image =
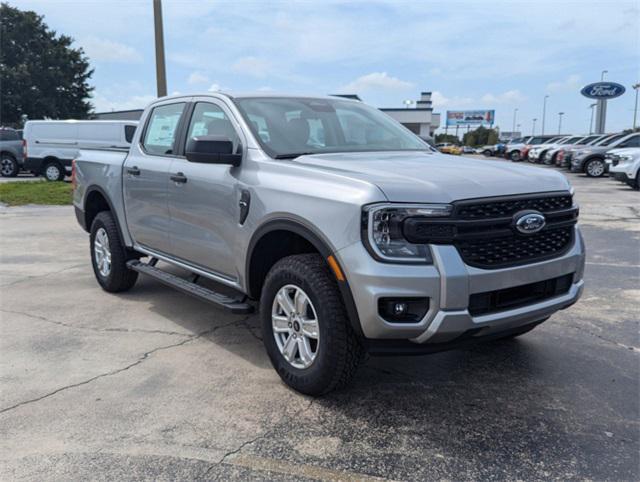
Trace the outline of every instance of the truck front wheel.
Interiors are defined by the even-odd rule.
[[[301,393],[316,396],[341,388],[350,382],[363,358],[364,350],[351,326],[335,279],[323,258],[318,254],[302,254],[283,258],[272,267],[266,278],[261,295],[260,312],[264,344],[272,365],[285,383]]]
[[[126,291],[133,287],[137,279],[138,273],[127,268],[126,263],[129,258],[126,248],[122,245],[115,220],[110,211],[103,211],[97,214],[91,226],[90,239],[91,260],[95,277],[103,289],[109,292],[119,292]]]

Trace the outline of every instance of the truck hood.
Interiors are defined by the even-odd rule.
[[[370,152],[308,155],[296,158],[294,162],[335,174],[369,182],[378,186],[389,200],[395,202],[422,202],[445,203],[463,199],[553,191],[561,191],[570,189],[570,185],[564,176],[556,171],[504,162],[473,159],[436,153],[404,151],[405,152]]]

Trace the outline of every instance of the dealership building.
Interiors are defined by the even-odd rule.
[[[415,101],[405,101],[407,107],[391,108],[381,108],[381,110],[416,134],[424,138],[433,137],[440,124],[440,114],[433,112],[431,97],[431,92],[422,92],[419,99]],[[135,109],[137,110],[118,111],[95,113],[91,116],[92,119],[101,120],[139,120],[144,109]],[[354,94],[336,95],[338,96],[357,100],[361,100],[359,96]]]
[[[434,137],[436,131],[440,125],[440,114],[433,112],[431,97],[431,92],[422,92],[419,99],[415,103],[415,108],[382,108],[380,109],[413,132],[423,138],[430,137]]]

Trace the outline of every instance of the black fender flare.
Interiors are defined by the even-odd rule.
[[[90,185],[85,191],[83,198],[82,205],[83,209],[82,214],[84,221],[83,225],[86,231],[90,233],[91,227],[86,221],[86,203],[89,196],[95,192],[99,193],[105,200],[114,219],[115,220],[118,233],[122,246],[126,246],[123,235],[121,229],[121,225],[117,213],[109,196],[103,188],[97,185]]]
[[[329,242],[324,237],[314,229],[303,224],[299,221],[286,218],[281,218],[268,221],[255,230],[249,243],[245,259],[245,285],[249,292],[251,284],[250,275],[251,261],[255,247],[263,236],[271,232],[279,230],[283,230],[292,232],[304,238],[313,245],[325,260],[334,253]],[[348,314],[351,325],[355,332],[360,338],[365,339],[360,322],[355,302],[347,279],[345,274],[345,281],[340,281],[336,280]],[[248,293],[250,297],[258,299],[260,293]]]

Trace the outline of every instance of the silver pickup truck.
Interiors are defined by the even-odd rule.
[[[584,246],[577,224],[578,210],[565,176],[541,168],[442,155],[382,112],[357,101],[330,97],[236,96],[215,94],[162,98],[146,107],[129,151],[85,150],[73,164],[74,202],[77,220],[90,235],[91,260],[98,283],[107,291],[118,292],[132,288],[139,273],[238,314],[259,310],[264,343],[272,364],[286,384],[305,394],[320,395],[349,383],[365,354],[422,354],[463,347],[474,342],[519,336],[578,300],[583,288]],[[173,265],[190,273],[179,277]]]

